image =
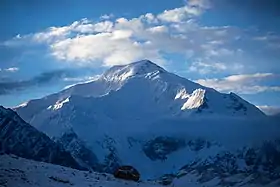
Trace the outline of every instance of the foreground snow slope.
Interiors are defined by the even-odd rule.
[[[127,181],[116,179],[112,176],[108,174],[94,173],[90,173],[86,171],[81,171],[69,168],[51,164],[40,162],[33,161],[21,158],[16,156],[10,155],[0,155],[0,186],[7,187],[70,187],[68,186],[75,187],[121,187],[128,186],[132,187],[136,186],[141,187],[151,187],[156,185],[151,183],[145,182],[135,183],[137,182]]]
[[[69,168],[25,159],[12,155],[0,155],[0,186],[3,187],[71,187],[134,187],[160,187],[160,181],[154,181],[146,182],[142,181],[138,183],[131,181],[127,181],[115,178],[109,174],[93,173],[85,171],[81,171]],[[217,178],[201,184],[197,181],[198,177],[195,173],[190,173],[190,174],[177,178],[171,183],[166,186],[175,187],[217,187],[228,186],[237,187],[241,186],[252,187],[278,187],[280,183],[279,179],[268,184],[262,185],[246,183],[250,180],[251,176],[247,177],[248,178],[238,175],[233,175],[230,177],[224,178],[221,180]]]

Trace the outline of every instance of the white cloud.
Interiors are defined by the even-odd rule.
[[[114,17],[115,16],[111,13],[112,14],[105,14],[101,16],[100,15],[100,19],[105,20],[110,19]]]
[[[150,12],[137,18],[128,19],[124,18],[118,18],[114,21],[107,20],[94,23],[88,19],[84,19],[74,22],[68,26],[64,26],[60,28],[56,28],[48,29],[44,32],[35,34],[36,41],[44,41],[49,44],[54,57],[68,62],[86,66],[95,65],[94,61],[102,62],[106,66],[126,63],[143,58],[160,61],[158,63],[164,63],[164,58],[161,53],[174,53],[186,56],[186,58],[193,58],[192,61],[197,61],[198,58],[203,60],[203,66],[208,67],[212,66],[220,69],[226,65],[221,63],[223,63],[223,55],[228,57],[236,52],[224,47],[225,41],[230,42],[231,40],[228,35],[234,33],[232,27],[202,27],[196,23],[193,19],[184,22],[168,25],[161,22]],[[222,31],[226,31],[224,36],[216,34]],[[216,62],[218,63],[206,65],[208,62]],[[201,70],[200,72],[211,72],[208,70]]]
[[[275,34],[276,33],[267,33],[266,35],[256,36],[252,38],[255,41],[263,43],[268,49],[270,49],[279,50],[280,48],[280,36]]]
[[[279,78],[279,75],[277,75],[270,73],[258,73],[254,74],[236,75],[234,75],[219,79],[201,79],[194,81],[196,82],[207,87],[211,87],[218,90],[218,91],[225,92],[234,92],[242,94],[252,94],[269,91],[275,91],[280,92],[280,86],[269,86],[257,85],[263,80],[265,80],[269,78],[275,78],[275,79]]]
[[[279,41],[280,39],[280,37],[279,36],[272,33],[267,33],[266,35],[258,36],[253,37],[252,39],[258,41]]]
[[[8,72],[13,73],[19,71],[19,68],[17,67],[9,67],[11,68],[1,69],[0,67],[0,73],[1,71],[4,72]]]
[[[242,64],[248,60],[244,56],[246,55],[243,43],[245,37],[248,37],[243,29],[231,26],[220,26],[210,27],[199,24],[198,16],[211,7],[209,1],[203,0],[188,0],[185,6],[165,11],[156,15],[149,13],[144,14],[134,18],[128,19],[124,17],[114,18],[110,15],[105,15],[96,21],[90,20],[85,18],[65,26],[57,27],[52,27],[41,32],[24,36],[17,35],[10,43],[15,43],[23,40],[26,42],[28,38],[37,45],[42,43],[47,44],[53,57],[57,58],[59,62],[64,62],[82,66],[108,66],[127,63],[143,58],[153,60],[157,63],[165,64],[165,57],[169,55],[177,55],[188,63],[185,68],[191,71],[203,74],[212,73],[217,73],[225,71],[232,74],[240,73],[244,73],[245,69]],[[246,65],[247,70],[250,65]],[[236,40],[241,38],[242,40]]]
[[[272,73],[257,73],[255,74],[250,74],[238,75],[234,75],[226,77],[226,80],[234,82],[237,81],[248,82],[249,80],[249,82],[258,80],[266,78],[276,77],[278,76]]]
[[[142,19],[143,19],[149,23],[149,24],[158,23],[158,19],[151,13],[148,13],[139,17]]]
[[[210,1],[208,0],[188,0],[188,4],[189,6],[193,6],[205,9],[207,9],[211,7]]]
[[[185,20],[189,17],[190,17],[190,15],[188,11],[188,7],[179,7],[181,8],[177,8],[170,10],[166,10],[162,13],[157,16],[157,18],[163,21],[170,22],[181,22]],[[191,13],[198,14],[198,12],[194,11]]]
[[[131,37],[133,33],[131,30],[114,30],[112,33],[112,37],[110,37],[114,40],[116,40],[127,39]]]
[[[229,54],[230,50],[223,46],[225,40],[231,42],[227,35],[232,34],[231,27],[203,27],[196,23],[195,19],[189,19],[187,15],[198,15],[196,11],[201,11],[210,7],[208,1],[204,0],[190,0],[185,6],[166,11],[161,14],[173,15],[174,12],[178,23],[167,24],[156,16],[151,13],[143,14],[136,18],[128,19],[123,17],[108,21],[107,18],[112,16],[104,15],[98,23],[85,18],[74,22],[68,26],[56,27],[52,27],[40,33],[31,34],[32,41],[40,43],[45,43],[50,46],[51,54],[59,60],[78,65],[86,66],[95,65],[105,65],[107,66],[126,63],[144,58],[154,60],[158,63],[164,64],[164,54],[168,54],[172,53],[184,56],[192,61],[197,61],[197,58],[202,59],[206,68],[207,61],[220,62],[213,65],[220,69],[223,65],[219,55]],[[224,30],[225,35],[218,35],[216,34]],[[184,22],[181,18],[181,16],[187,18]],[[209,59],[211,55],[216,58]]]
[[[189,69],[189,71],[194,72],[199,72],[200,74],[215,73],[226,70],[228,68],[225,64],[217,62],[210,63],[206,63],[201,61],[196,61],[194,62],[193,62]]]
[[[206,51],[206,55],[210,57],[213,56],[229,56],[234,54],[234,51],[232,50],[221,48],[223,49],[215,49],[212,44],[211,46],[210,44],[209,48],[207,45],[207,47],[204,45],[201,46],[204,47],[205,47]]]
[[[52,44],[53,55],[59,59],[71,61],[78,61],[75,63],[80,63],[80,65],[85,65],[88,63],[92,64],[93,61],[102,61],[104,66],[110,66],[120,64],[125,64],[130,62],[147,58],[155,60],[160,63],[164,61],[160,56],[157,50],[153,49],[146,48],[144,44],[135,43],[133,40],[129,39],[131,33],[129,32],[119,30],[112,33],[101,33],[93,35],[87,35],[65,40]]]
[[[186,20],[191,17],[196,16],[198,16],[203,13],[204,10],[210,8],[210,2],[207,0],[189,0],[186,5],[182,7],[169,10],[165,10],[164,12],[159,14],[157,17],[159,19],[166,22],[181,22]]]
[[[5,69],[5,71],[9,72],[13,72],[11,73],[19,71],[19,68],[17,67],[12,67]]]
[[[95,80],[101,76],[99,75],[96,75],[94,76],[77,77],[67,77],[63,78],[63,81],[68,82],[81,82],[83,83]]]
[[[147,29],[147,31],[149,31],[153,33],[157,33],[168,32],[168,27],[164,26],[165,25],[162,25],[153,27]]]
[[[49,43],[54,41],[55,40],[62,39],[69,35],[71,30],[71,25],[70,27],[66,26],[62,27],[51,27],[44,32],[40,32],[33,35],[32,39],[36,41],[37,42],[47,42]]]
[[[68,82],[76,82],[76,83],[69,85],[63,88],[66,89],[67,89],[74,86],[78,84],[82,84],[91,82],[98,79],[100,76],[101,75],[97,75],[93,76],[80,77],[72,78],[64,78],[63,81]]]
[[[273,115],[280,114],[280,107],[274,106],[263,105],[261,106],[256,106],[261,110],[266,114],[269,115]]]
[[[92,23],[82,24],[78,24],[74,27],[72,29],[77,32],[85,34],[88,33],[88,34],[92,33],[101,32],[111,32],[113,28],[113,22],[107,20],[105,21],[99,22],[94,24]]]

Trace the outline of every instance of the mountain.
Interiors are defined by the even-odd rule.
[[[75,85],[59,93],[50,95],[41,99],[32,100],[16,109],[24,119],[28,121],[36,119],[38,115],[42,116],[42,113],[50,113],[47,111],[63,110],[65,104],[72,105],[83,102],[83,105],[90,103],[93,107],[96,113],[101,112],[106,114],[101,118],[113,118],[115,114],[118,118],[127,119],[133,119],[145,117],[151,114],[153,117],[172,116],[180,117],[193,116],[213,116],[256,117],[264,115],[258,108],[232,93],[228,94],[222,94],[211,88],[208,88],[168,72],[155,64],[147,60],[145,60],[122,66],[114,66],[107,71],[96,80],[88,83]],[[106,107],[102,107],[98,105],[109,105]],[[120,113],[116,114],[115,108]],[[43,114],[44,117],[50,114]],[[128,113],[130,115],[123,115]]]
[[[65,166],[75,168],[82,169],[75,161],[69,153],[62,149],[46,135],[25,122],[13,111],[10,109],[6,109],[0,105],[0,151],[5,153],[14,154],[26,158]]]
[[[280,127],[276,120],[272,120],[266,116],[256,107],[233,93],[225,94],[190,81],[169,72],[148,60],[144,60],[130,64],[112,67],[97,79],[91,82],[75,85],[60,92],[38,99],[30,101],[14,109],[21,117],[39,130],[60,141],[63,147],[70,152],[77,161],[84,161],[83,166],[110,173],[120,165],[131,165],[141,172],[141,179],[158,179],[167,174],[174,176],[185,166],[195,162],[198,162],[190,172],[195,172],[210,161],[221,160],[223,164],[218,165],[222,168],[228,159],[228,153],[233,156],[236,163],[243,162],[245,159],[238,160],[236,155],[241,152],[245,154],[247,149],[259,150],[265,142],[273,142],[280,139]],[[279,172],[277,164],[273,166],[273,173]],[[237,163],[238,167],[250,168],[248,164],[243,165]],[[214,173],[208,177],[216,178],[215,170],[210,170]],[[239,169],[235,174],[243,174],[244,170]],[[261,167],[270,162],[261,162]],[[274,181],[274,177],[268,177],[270,181]],[[273,143],[274,151],[278,144]],[[223,174],[218,176],[222,180]],[[277,150],[272,153],[277,155]],[[256,174],[261,170],[256,170]]]
[[[111,123],[117,123],[125,121],[137,121],[145,119],[159,119],[173,117],[179,118],[198,117],[216,117],[257,118],[265,116],[258,108],[239,97],[235,93],[225,94],[221,93],[211,88],[208,88],[168,72],[155,64],[147,60],[144,60],[127,65],[112,67],[96,80],[88,83],[80,84],[73,86],[58,93],[50,95],[40,99],[32,100],[16,108],[15,109],[22,118],[39,129],[48,132],[48,130],[53,129],[60,135],[67,129],[81,123],[85,124],[90,123],[98,124]],[[55,124],[62,122],[62,125]]]

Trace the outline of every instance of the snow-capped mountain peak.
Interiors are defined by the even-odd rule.
[[[104,73],[102,77],[108,81],[123,81],[130,77],[137,76],[141,76],[146,75],[150,73],[157,72],[167,72],[163,68],[148,60],[142,60],[127,65],[115,66],[111,68]]]
[[[36,120],[35,114],[44,115],[40,118],[45,118],[51,114],[50,111],[61,111],[68,106],[75,107],[80,106],[91,112],[106,114],[104,119],[116,114],[108,114],[112,111],[116,110],[120,112],[117,118],[137,118],[146,116],[152,114],[153,118],[158,117],[174,117],[174,115],[178,117],[188,117],[194,115],[201,117],[210,116],[245,117],[261,117],[265,115],[257,108],[253,105],[247,102],[235,94],[224,94],[212,89],[203,86],[169,72],[149,60],[143,60],[126,65],[116,66],[109,69],[97,79],[91,82],[76,85],[55,94],[50,95],[38,100],[32,100],[24,105],[15,108],[22,116],[26,120],[29,122]],[[137,105],[137,111],[134,109]],[[42,114],[47,111],[47,114]]]

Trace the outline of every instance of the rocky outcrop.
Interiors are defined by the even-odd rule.
[[[280,141],[278,140],[276,141],[272,141],[264,142],[261,146],[248,148],[248,147],[232,152],[225,151],[220,153],[215,156],[207,158],[203,160],[199,159],[182,167],[177,173],[168,174],[163,176],[158,179],[158,182],[162,184],[165,183],[172,184],[186,177],[194,178],[197,182],[203,184],[211,181],[215,179],[217,181],[217,185],[222,186],[231,186],[235,185],[239,186],[252,184],[257,185],[257,184],[266,185],[273,182],[273,181],[277,181],[280,177]]]
[[[209,148],[215,143],[213,143],[201,138],[196,138],[191,140],[187,140],[182,138],[168,137],[160,136],[150,140],[143,144],[143,150],[146,156],[150,158],[152,160],[166,160],[169,154],[170,154],[186,147],[188,147],[190,151],[198,152],[200,150]]]
[[[114,177],[123,179],[137,181],[135,182],[139,181],[140,177],[140,174],[134,167],[130,166],[126,165],[128,166],[120,166],[119,169],[118,167],[114,173]]]
[[[183,139],[174,138],[170,137],[166,137],[160,136],[162,137],[157,137],[154,139],[147,142],[143,145],[143,150],[146,156],[150,158],[152,160],[166,160],[168,155],[186,146],[185,140]]]
[[[116,170],[116,169],[120,167],[122,163],[119,157],[118,156],[118,152],[114,145],[116,143],[114,139],[109,136],[105,135],[105,136],[102,143],[102,147],[105,148],[108,152],[108,154],[106,154],[104,159],[102,163],[101,164],[103,173],[104,172],[113,174]]]

